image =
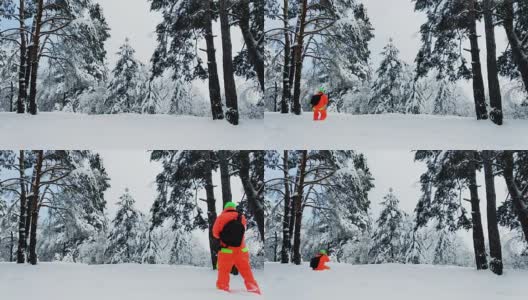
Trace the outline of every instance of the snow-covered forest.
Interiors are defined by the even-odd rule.
[[[528,46],[526,42],[528,35],[528,5],[526,1],[512,0],[408,0],[414,8],[414,18],[424,20],[413,32],[399,32],[396,25],[390,35],[396,37],[415,34],[420,46],[413,50],[414,60],[404,61],[400,54],[399,45],[392,39],[386,40],[383,49],[373,48],[372,43],[378,33],[377,24],[372,22],[369,16],[369,7],[376,5],[373,0],[298,1],[286,0],[267,1],[266,30],[266,111],[297,115],[310,110],[310,97],[321,87],[325,88],[330,98],[329,111],[336,113],[359,114],[380,114],[384,113],[452,115],[492,120],[495,124],[502,125],[503,119],[524,118],[528,117]],[[412,22],[401,15],[399,22]],[[390,4],[401,5],[403,0]]]
[[[268,151],[266,158],[266,205],[270,207],[266,223],[266,256],[268,261],[299,265],[307,261],[322,249],[327,250],[333,262],[354,265],[380,264],[443,265],[470,267],[479,270],[488,270],[499,275],[514,269],[528,269],[528,218],[526,214],[527,168],[528,151],[415,151],[414,160],[407,164],[422,164],[424,172],[414,178],[419,187],[414,196],[406,194],[406,199],[398,199],[398,185],[390,188],[383,197],[374,199],[370,195],[377,183],[389,187],[391,183],[377,181],[383,175],[373,173],[369,167],[369,154],[350,151]],[[386,169],[404,177],[411,173],[405,169],[392,169],[389,162]],[[415,208],[404,210],[401,206],[401,200]]]
[[[528,0],[0,0],[0,299],[78,300],[213,299],[254,298],[315,300],[336,299],[444,300],[448,299],[525,300],[528,271]]]
[[[112,183],[112,179],[106,170],[102,156],[95,152],[87,151],[0,151],[0,261],[36,264],[44,262],[64,262],[86,264],[156,264],[189,265],[216,269],[216,239],[209,235],[217,215],[225,202],[234,201],[239,204],[239,209],[249,220],[246,238],[254,266],[262,269],[263,259],[264,209],[263,204],[264,152],[254,151],[159,151],[145,152],[145,158],[160,167],[158,177],[145,180],[156,184],[156,199],[139,199],[150,206],[148,212],[138,209],[134,193],[125,188],[117,199],[109,199],[105,196]],[[242,199],[232,199],[237,194],[243,195]]]
[[[142,61],[136,58],[134,45],[125,37],[116,55],[116,62],[110,62],[107,44],[112,37],[112,29],[107,23],[107,18],[119,18],[121,22],[142,22],[122,16],[106,15],[98,0],[76,0],[70,1],[48,0],[0,0],[0,111],[33,114],[54,111],[89,114],[116,114],[120,113],[189,115],[217,119],[225,119],[236,126],[241,118],[263,118],[264,57],[263,53],[264,1],[205,1],[189,0],[169,1],[147,0],[151,13],[159,15],[158,24],[151,32],[156,36],[156,47],[148,61]]]

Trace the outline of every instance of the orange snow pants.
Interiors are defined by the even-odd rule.
[[[322,255],[319,261],[319,265],[313,270],[318,271],[330,270],[330,267],[325,265],[328,262],[330,262],[330,260],[328,256],[326,255]]]
[[[327,111],[325,110],[314,110],[314,121],[322,121],[326,120],[327,116]]]
[[[229,290],[230,277],[230,273],[234,265],[235,266],[244,280],[245,285],[248,291],[256,291],[259,289],[256,281],[254,277],[250,266],[249,253],[248,248],[236,247],[231,247],[227,248],[222,248],[218,254],[218,272],[217,289]]]

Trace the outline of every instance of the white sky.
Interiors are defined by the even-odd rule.
[[[136,199],[136,207],[144,213],[148,213],[152,205],[157,194],[155,181],[157,175],[162,169],[161,165],[157,162],[150,162],[150,152],[138,150],[125,151],[121,150],[106,150],[104,151],[97,151],[101,156],[103,160],[104,166],[110,178],[111,187],[105,192],[105,197],[108,203],[109,214],[112,218],[116,211],[116,204],[126,188],[129,188],[131,195]],[[238,203],[243,196],[243,189],[240,181],[238,177],[232,177],[231,181],[233,197],[234,202]],[[222,209],[222,200],[220,184],[220,178],[218,173],[213,173],[213,179],[215,186],[215,196],[218,200],[217,206],[218,214]],[[205,192],[203,191],[199,194],[199,198],[205,198]]]
[[[143,212],[148,213],[156,196],[156,184],[155,182],[156,176],[162,169],[159,163],[155,162],[150,162],[150,154],[146,151],[130,150],[132,151],[114,150],[97,152],[102,156],[104,166],[110,178],[110,183],[111,187],[105,192],[105,198],[107,202],[108,212],[111,219],[115,215],[116,209],[116,204],[119,200],[119,197],[124,193],[125,188],[129,188],[131,194],[136,201],[136,207]]]
[[[375,37],[371,43],[372,57],[374,62],[378,62],[380,53],[391,37],[401,53],[401,58],[408,63],[413,63],[421,43],[420,38],[420,27],[426,20],[424,13],[414,11],[415,0],[361,0],[367,9],[367,13],[373,25]],[[499,26],[495,31],[497,43],[497,53],[499,56],[508,45],[503,28]],[[485,67],[486,52],[484,27],[481,21],[478,30],[480,36],[479,45],[481,49],[481,61]],[[469,42],[466,42],[467,45],[469,49]]]
[[[419,32],[420,26],[425,20],[424,14],[414,12],[414,3],[409,0],[363,0],[362,2],[367,9],[367,13],[374,28],[374,33],[375,37],[370,46],[374,66],[377,66],[380,59],[380,54],[390,38],[393,38],[395,44],[401,52],[401,58],[405,61],[409,63],[413,62],[420,46],[420,36]]]
[[[117,52],[127,37],[130,39],[130,44],[136,51],[136,59],[148,65],[157,45],[156,26],[162,19],[161,14],[150,10],[150,1],[146,0],[93,0],[102,6],[104,15],[110,28],[110,32],[111,36],[105,44],[108,55],[109,69],[112,70],[117,60]],[[213,26],[213,33],[215,36],[216,57],[218,65],[218,73],[222,88],[223,76],[222,53],[221,34],[218,20]],[[244,45],[243,39],[240,31],[236,25],[231,28],[233,56],[237,54]],[[197,80],[193,84],[193,93],[199,95],[205,99],[208,97],[208,88],[207,81]],[[198,54],[204,62],[207,62],[206,53],[198,50]],[[205,40],[198,44],[199,49],[205,49]],[[123,2],[126,2],[125,9],[123,7]]]
[[[157,25],[161,20],[161,13],[150,11],[150,1],[146,0],[126,0],[126,8],[123,11],[123,3],[125,0],[94,0],[101,5],[108,24],[110,28],[111,36],[105,45],[108,52],[111,67],[116,59],[115,54],[128,36],[130,43],[136,51],[137,58],[145,64],[149,62],[156,47],[157,43],[155,30]],[[233,26],[231,32],[232,38],[233,56],[243,47],[243,39],[238,27]],[[215,46],[217,49],[217,61],[221,63],[222,54],[222,50],[220,30],[218,21],[212,25],[215,36]],[[202,50],[199,55],[205,59],[206,55]],[[201,43],[198,47],[205,48],[205,43]],[[221,64],[219,64],[219,70],[221,71]]]
[[[157,195],[155,179],[157,175],[162,169],[159,163],[150,161],[150,153],[147,151],[131,150],[133,151],[114,150],[110,151],[97,151],[102,157],[104,166],[110,178],[111,187],[105,192],[105,198],[107,202],[107,212],[111,221],[117,212],[117,208],[116,204],[126,188],[129,188],[131,194],[136,202],[136,208],[148,215],[151,207]],[[220,175],[217,173],[213,173],[213,181],[215,185],[215,191],[217,214],[221,213],[223,206],[220,184]],[[238,203],[244,195],[243,189],[239,177],[232,177],[231,182],[233,198],[233,202]],[[200,243],[206,248],[208,244],[208,235],[207,231],[196,231],[195,235]],[[197,197],[201,199],[205,198],[205,191],[201,191]],[[205,202],[200,202],[204,213],[207,209]]]
[[[383,200],[383,197],[388,193],[390,188],[393,188],[395,194],[400,201],[401,208],[407,212],[412,213],[417,204],[417,200],[420,194],[420,188],[419,177],[426,169],[422,163],[413,163],[414,153],[410,151],[399,151],[381,150],[379,151],[372,151],[364,152],[367,159],[367,163],[374,178],[374,187],[369,194],[369,198],[372,204],[373,217],[376,218],[380,210],[380,204]]]
[[[375,218],[380,210],[380,203],[391,187],[395,194],[400,201],[400,208],[412,215],[421,194],[420,177],[426,170],[425,164],[421,162],[414,162],[414,152],[410,151],[375,150],[377,151],[363,151],[367,159],[367,163],[374,178],[375,187],[369,194],[369,198],[372,203],[372,211]],[[506,186],[501,176],[495,178],[497,198],[497,204],[499,205],[506,199],[507,193]],[[484,178],[482,173],[479,173],[477,178],[479,186],[479,196],[481,200],[481,211],[484,217],[486,212],[486,200]],[[463,197],[469,199],[469,193]],[[468,204],[468,212],[470,207]]]
[[[110,64],[113,66],[115,60],[115,54],[128,36],[129,40],[136,51],[137,58],[144,63],[148,63],[156,47],[156,36],[155,29],[161,17],[158,13],[150,11],[150,3],[145,0],[95,0],[103,7],[103,13],[111,30],[110,32],[111,36],[107,42],[106,47]]]
[[[400,208],[412,216],[421,193],[419,180],[421,175],[426,169],[425,164],[420,162],[414,162],[414,153],[410,151],[398,151],[382,150],[380,151],[368,151],[364,152],[367,158],[367,162],[372,174],[375,179],[374,183],[375,187],[369,194],[369,198],[371,202],[371,210],[374,221],[378,218],[381,208],[380,203],[388,192],[390,187],[394,189],[394,193],[400,202]],[[484,178],[483,173],[479,173],[477,179],[479,186],[479,194],[483,228],[485,237],[487,237],[486,199]],[[500,176],[495,178],[495,182],[497,198],[497,205],[500,206],[507,196],[507,190],[503,179]],[[472,244],[472,231],[460,230],[458,233],[464,240],[469,248]],[[464,201],[464,205],[468,212],[471,212],[471,206],[468,202]],[[464,200],[469,198],[469,193],[467,190],[463,196]],[[501,228],[502,232],[508,232],[508,230]]]
[[[415,0],[362,0],[361,2],[365,5],[369,17],[374,28],[375,39],[370,44],[372,64],[375,69],[379,66],[381,58],[380,54],[390,38],[393,38],[395,46],[400,50],[400,58],[409,64],[413,64],[421,43],[420,38],[420,27],[426,20],[424,13],[414,11]],[[487,84],[486,54],[485,33],[482,21],[478,26],[478,32],[480,36],[479,45],[481,52],[481,58],[482,68],[485,84]],[[499,26],[496,30],[497,55],[500,55],[506,48],[508,44],[503,28]],[[467,96],[472,100],[472,94],[471,81],[465,81],[461,80],[460,84]],[[469,42],[466,41],[465,48],[469,49]],[[471,61],[468,53],[466,53],[468,61]]]

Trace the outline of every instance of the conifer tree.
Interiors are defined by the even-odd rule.
[[[135,200],[131,195],[129,190],[127,188],[116,205],[118,205],[118,210],[116,215],[112,222],[112,228],[108,237],[109,245],[106,251],[106,261],[113,264],[120,263],[140,263],[141,243],[142,232],[141,221],[142,216],[140,212],[135,209]]]
[[[153,70],[153,76],[158,77],[168,70],[173,70],[174,79],[182,77],[189,82],[195,79],[208,79],[212,118],[215,120],[224,118],[216,54],[216,49],[213,32],[213,22],[218,16],[213,0],[183,0],[175,3],[163,0],[150,0],[152,11],[161,12],[163,19],[156,29],[158,44],[152,58]],[[207,69],[197,51],[196,40],[204,39],[206,43]]]
[[[390,189],[388,194],[384,197],[384,201],[381,204],[383,207],[379,217],[376,222],[376,229],[372,237],[373,245],[369,254],[373,263],[399,263],[403,262],[403,257],[404,243],[405,234],[403,224],[405,215],[399,208],[399,201],[394,194],[392,189]]]
[[[480,200],[478,191],[477,172],[481,170],[480,155],[475,151],[417,151],[415,160],[426,162],[428,169],[421,177],[422,195],[416,208],[416,228],[426,227],[430,220],[435,220],[437,230],[447,229],[454,231],[462,228],[467,230],[472,229],[473,247],[477,270],[488,268],[480,206]],[[467,199],[471,207],[471,218],[468,217],[468,213],[459,199],[462,190],[468,190],[471,198]]]
[[[373,113],[402,113],[406,112],[406,103],[411,97],[411,90],[409,85],[410,81],[406,74],[407,65],[399,59],[399,50],[395,47],[392,38],[384,48],[382,54],[383,58],[376,72],[377,77],[372,87],[373,95],[369,102],[370,111]]]
[[[108,88],[108,96],[105,102],[106,111],[111,114],[122,113],[141,113],[141,104],[145,97],[146,91],[146,78],[142,77],[143,65],[134,58],[135,51],[131,46],[127,38],[118,53],[118,60],[112,73],[113,77]]]
[[[427,19],[420,29],[422,44],[416,59],[418,77],[425,76],[432,69],[437,69],[439,78],[447,77],[454,81],[461,78],[472,79],[473,87],[473,95],[477,120],[488,119],[488,114],[485,99],[485,90],[481,63],[477,27],[477,22],[480,16],[476,0],[461,1],[457,0],[416,0],[415,10],[426,13]],[[470,43],[471,67],[468,67],[468,63],[460,49],[460,44],[467,41]]]
[[[512,0],[501,0],[498,4],[502,4],[499,9],[500,16],[503,16],[502,20],[502,24],[505,30],[511,49],[504,54],[503,61],[510,62],[503,66],[503,75],[507,75],[513,78],[519,78],[523,81],[526,92],[528,93],[528,45],[525,44],[528,37],[528,4],[526,1]]]

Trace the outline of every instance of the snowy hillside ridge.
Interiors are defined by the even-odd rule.
[[[11,149],[15,144],[17,148],[36,149],[46,148],[71,150],[82,149],[122,149],[126,150],[137,149],[141,150],[150,149],[182,149],[195,150],[210,149],[212,144],[217,150],[228,149],[262,148],[264,144],[263,140],[254,138],[263,132],[263,119],[240,119],[240,126],[233,126],[224,120],[216,121],[206,118],[187,116],[123,114],[115,115],[91,115],[54,112],[52,113],[41,113],[37,116],[21,115],[10,113],[0,113],[0,149]]]
[[[454,299],[478,300],[505,299],[526,299],[526,282],[528,278],[528,271],[506,270],[504,277],[498,277],[490,272],[478,271],[470,268],[421,265],[382,264],[378,265],[354,265],[330,263],[331,271],[313,272],[306,263],[300,266],[274,263],[267,263],[265,267],[265,284],[274,286],[266,295],[271,299],[288,299],[294,292],[297,299],[309,300],[330,299],[408,300],[421,299],[439,300]]]
[[[504,150],[523,149],[528,147],[528,120],[506,120],[503,126],[496,126],[490,121],[478,121],[473,118],[450,116],[416,115],[400,114],[357,115],[329,113],[327,121],[321,122],[314,122],[312,113],[306,112],[299,116],[290,114],[266,113],[264,119],[266,136],[272,137],[271,143],[279,148],[340,149],[354,149],[358,150],[388,148],[396,150],[423,149],[444,149],[448,147],[452,149],[500,149]]]
[[[250,299],[257,296],[246,292],[242,281],[240,277],[233,277],[231,283],[232,293],[228,294],[216,290],[215,285],[217,273],[207,268],[184,266],[123,264],[117,265],[94,265],[51,263],[42,263],[36,266],[9,264],[11,263],[0,263],[0,289],[2,293],[2,299],[21,300],[34,297],[43,300],[90,300],[97,299],[101,300],[124,299],[130,300],[159,299],[186,299],[190,300],[213,299]],[[255,275],[258,280],[262,278],[263,272],[256,270]],[[31,288],[24,287],[26,282],[31,282]],[[25,293],[19,293],[22,288]]]

